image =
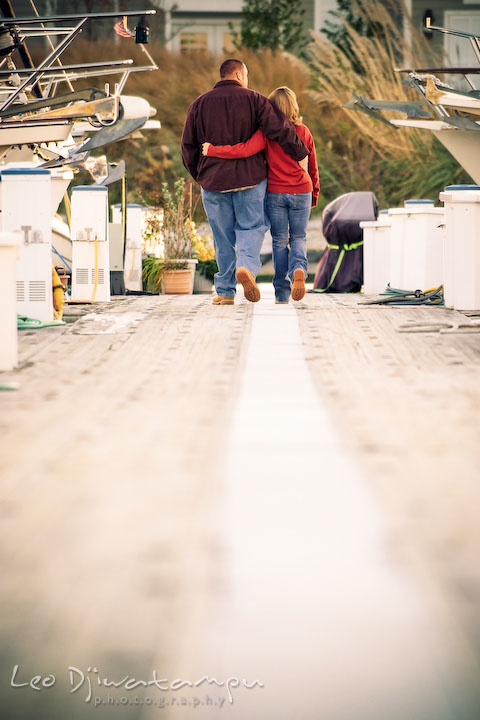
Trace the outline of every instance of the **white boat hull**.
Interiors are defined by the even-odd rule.
[[[67,139],[70,133],[72,126],[71,122],[45,124],[35,123],[24,124],[18,123],[10,123],[7,125],[0,125],[0,146],[5,147],[27,144],[34,144],[63,141]]]
[[[469,130],[457,129],[452,132],[446,131],[434,131],[435,136],[447,149],[472,178],[476,184],[480,184],[480,132]]]
[[[445,147],[471,177],[476,184],[480,184],[480,131],[462,129],[453,127],[441,121],[434,121],[409,119],[407,120],[391,120],[393,124],[404,127],[411,127],[430,130],[435,136]]]

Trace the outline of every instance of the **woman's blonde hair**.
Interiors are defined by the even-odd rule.
[[[299,108],[295,93],[289,88],[285,86],[276,88],[268,97],[278,109],[284,113],[293,124],[300,124],[303,119],[300,115]]]

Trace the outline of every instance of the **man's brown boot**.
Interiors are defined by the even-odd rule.
[[[234,297],[228,296],[217,296],[219,295],[213,297],[212,303],[216,305],[233,305],[234,303]]]
[[[239,266],[236,271],[236,278],[238,282],[242,284],[244,291],[244,295],[247,300],[251,302],[258,302],[260,299],[260,291],[253,275],[245,266]]]
[[[293,273],[293,282],[291,290],[291,296],[293,300],[298,301],[302,299],[305,295],[305,275],[303,269],[297,268]]]

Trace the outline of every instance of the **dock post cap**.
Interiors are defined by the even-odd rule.
[[[12,175],[51,175],[50,170],[43,168],[36,168],[18,167],[13,168],[7,168],[0,171],[1,175],[9,176]]]
[[[480,186],[478,185],[469,184],[465,184],[463,185],[450,185],[445,187],[445,192],[448,191],[480,191]]]
[[[431,199],[409,199],[404,201],[404,207],[407,207],[411,205],[434,205],[435,201]]]
[[[108,187],[100,185],[80,185],[72,187],[72,192],[81,191],[108,191]]]

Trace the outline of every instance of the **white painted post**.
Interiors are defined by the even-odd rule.
[[[394,288],[405,290],[425,290],[437,287],[443,283],[444,279],[443,243],[444,237],[444,208],[434,207],[434,202],[430,200],[406,200],[404,208],[397,208],[389,209],[388,214],[391,220],[390,284]]]
[[[454,185],[446,187],[444,192],[440,193],[440,200],[445,203],[446,232],[445,245],[445,254],[446,274],[444,292],[444,299],[446,307],[458,310],[480,310],[480,186],[474,185]]]
[[[125,287],[127,290],[138,291],[142,291],[142,237],[144,218],[143,206],[135,203],[127,203],[127,218],[126,241],[124,272]],[[113,222],[118,224],[122,222],[121,205],[117,204],[113,206],[112,214]]]
[[[107,187],[93,185],[91,186],[77,186],[72,189],[71,208],[72,266],[72,301],[98,302],[110,301],[110,275],[108,229],[109,212]]]
[[[0,371],[11,371],[17,364],[18,353],[17,326],[16,276],[16,263],[19,256],[22,237],[18,234],[1,232],[0,237],[0,364]]]
[[[364,287],[363,291],[365,295],[376,294],[382,293],[385,289],[390,281],[391,229],[391,220],[388,215],[388,211],[381,211],[377,221],[368,221],[360,222],[360,226],[363,230],[364,250]]]
[[[53,321],[51,241],[51,176],[49,170],[37,168],[10,168],[2,171],[2,228],[4,232],[22,234],[22,242],[19,259],[17,263],[17,313],[46,322]]]

